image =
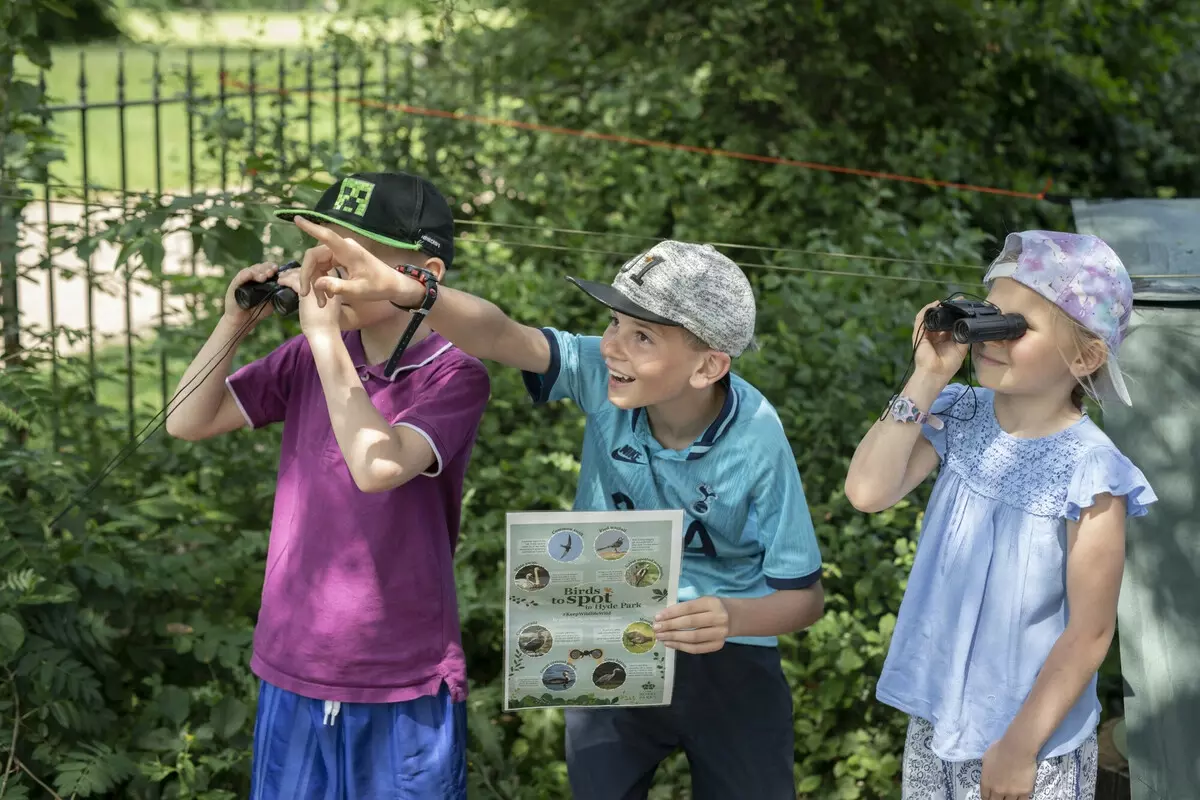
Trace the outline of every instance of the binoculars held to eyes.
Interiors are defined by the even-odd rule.
[[[296,292],[287,286],[282,286],[277,283],[278,274],[301,266],[298,261],[292,261],[280,267],[276,276],[264,282],[250,281],[239,286],[235,291],[235,299],[239,307],[247,310],[256,307],[265,302],[270,301],[275,312],[283,317],[293,314],[298,310],[299,298]]]
[[[1027,324],[1023,315],[1014,313],[1002,314],[996,306],[986,302],[961,299],[941,301],[938,306],[926,311],[923,328],[928,331],[950,331],[955,341],[961,344],[991,341],[1019,339],[1026,332]]]

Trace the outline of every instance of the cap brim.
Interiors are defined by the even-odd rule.
[[[1107,365],[1104,376],[1099,383],[1102,393],[1106,390],[1128,406],[1133,405],[1119,365],[1115,357],[1110,356]]]
[[[274,216],[287,221],[292,221],[296,216],[300,216],[311,221],[322,221],[335,223],[369,239],[396,248],[415,251],[421,250],[422,246],[418,243],[402,241],[368,231],[344,219],[332,216],[325,213],[308,209],[284,209],[273,211]]]
[[[646,322],[677,327],[681,327],[679,323],[656,314],[636,304],[612,286],[607,284],[568,277],[567,280],[574,284],[595,300],[615,311]]]
[[[988,286],[997,279],[1005,277],[1012,278],[1016,273],[1018,265],[1015,261],[1001,261],[999,256],[996,261],[986,270],[982,283]]]

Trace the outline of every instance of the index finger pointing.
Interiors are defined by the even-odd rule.
[[[347,241],[330,229],[298,215],[292,219],[299,229],[314,238],[332,254],[332,258],[323,258],[315,263],[321,266],[310,266],[310,259],[306,256],[301,269],[301,286],[305,293],[310,289],[312,281],[324,274],[335,259],[346,255]]]
[[[334,236],[332,231],[300,215],[293,216],[293,221],[302,231],[327,244],[327,237]]]

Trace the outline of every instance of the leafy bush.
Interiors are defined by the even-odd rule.
[[[45,2],[37,5],[36,25],[39,37],[47,42],[76,44],[117,39],[122,34],[115,19],[116,13],[109,0],[74,0],[69,4]]]
[[[270,471],[271,433],[252,438],[238,434],[201,449],[180,448],[160,437],[145,444],[54,529],[45,527],[50,517],[83,489],[92,472],[90,455],[73,446],[56,455],[45,448],[8,448],[0,457],[0,468],[7,479],[0,493],[0,657],[8,683],[0,713],[22,721],[12,729],[15,758],[26,772],[13,776],[9,790],[30,786],[34,776],[51,783],[60,796],[97,797],[122,784],[124,796],[235,798],[247,771],[255,687],[248,669],[249,649],[261,583],[272,496],[271,484],[254,478]],[[94,433],[103,441],[121,442],[125,432],[117,414],[89,406],[85,391],[74,388],[52,399],[42,373],[21,374],[21,396],[27,402],[54,403],[76,415],[63,431],[65,440],[83,443]],[[0,398],[21,414],[27,410],[6,391]]]

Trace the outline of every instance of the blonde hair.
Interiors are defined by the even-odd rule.
[[[693,349],[701,352],[712,348],[698,336],[686,328],[681,327],[684,342]]]
[[[1089,398],[1098,405],[1103,405],[1096,387],[1096,382],[1105,375],[1107,368],[1107,344],[1098,336],[1086,328],[1055,305],[1056,316],[1067,323],[1073,354],[1063,353],[1064,359],[1069,363],[1074,357],[1096,348],[1102,349],[1106,359],[1098,368],[1088,375],[1080,376],[1071,394],[1071,402],[1078,410],[1083,411],[1085,399]]]

